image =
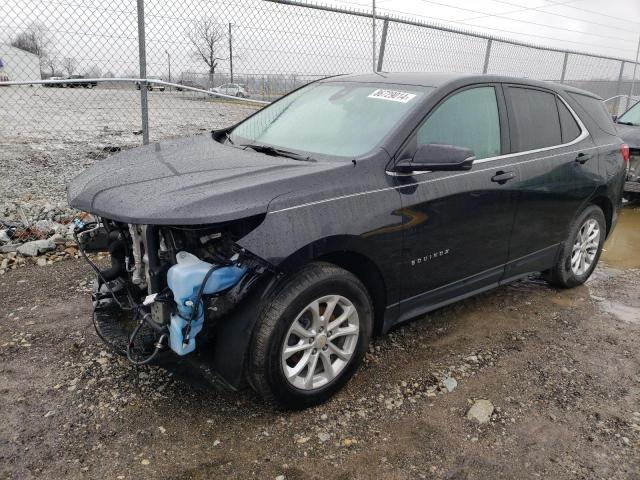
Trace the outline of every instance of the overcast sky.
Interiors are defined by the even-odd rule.
[[[206,73],[206,65],[194,55],[186,34],[197,19],[213,18],[224,31],[232,24],[235,72],[258,76],[275,73],[313,76],[369,70],[372,66],[371,23],[369,19],[271,3],[258,0],[145,0],[147,40],[147,74],[167,78],[170,60],[174,82],[184,72]],[[534,44],[634,60],[640,32],[640,0],[377,0],[378,13],[434,22]],[[50,50],[60,58],[71,57],[77,60],[80,74],[95,65],[103,72],[110,71],[119,76],[137,75],[138,63],[136,0],[0,0],[0,41],[8,41],[33,22],[45,25],[53,40]],[[395,23],[390,27],[383,70],[482,72],[486,44],[485,40]],[[564,55],[521,48],[495,42],[492,48],[489,72],[556,80],[560,78]],[[620,63],[573,56],[567,67],[568,79],[617,79]],[[322,0],[327,4],[370,11],[371,0]],[[228,43],[225,38],[219,44],[220,63],[218,71],[229,71]],[[625,69],[625,77],[630,78],[631,70]],[[378,22],[378,43],[382,23]]]
[[[455,27],[471,29],[493,35],[564,49],[595,52],[610,56],[635,59],[640,31],[640,0],[433,0],[376,0],[377,13],[414,17],[445,24]],[[351,8],[371,9],[372,0],[330,0],[321,2]]]

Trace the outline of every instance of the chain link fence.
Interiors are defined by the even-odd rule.
[[[370,12],[282,0],[110,0],[3,0],[0,4],[0,85],[0,145],[4,138],[77,142],[126,136],[129,142],[140,142],[197,132],[237,121],[248,113],[300,86],[324,76],[363,71],[432,71],[501,74],[567,83],[612,99],[608,104],[613,115],[625,109],[636,71],[634,61],[551,49],[398,17],[373,18]]]

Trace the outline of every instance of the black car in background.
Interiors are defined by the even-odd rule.
[[[185,90],[185,89],[181,87],[188,87],[195,88],[203,90],[207,90],[205,86],[197,82],[190,80],[181,80],[177,83],[182,86],[176,87],[176,91],[181,91]]]
[[[79,174],[68,187],[69,204],[94,215],[95,221],[79,221],[77,232],[82,251],[101,237],[111,254],[112,267],[99,271],[94,303],[97,332],[114,346],[113,332],[131,316],[138,322],[118,348],[135,363],[154,361],[195,372],[198,366],[234,388],[246,382],[268,400],[292,409],[324,402],[347,382],[363,359],[371,334],[382,334],[398,324],[464,298],[541,271],[552,285],[567,289],[584,283],[596,267],[604,242],[616,224],[629,154],[600,98],[569,86],[499,76],[386,73],[338,76],[314,82],[287,95],[234,126],[198,136],[164,141],[119,153]]]
[[[84,75],[73,75],[66,77],[66,79],[75,80],[84,80],[86,81],[76,81],[68,83],[65,86],[69,88],[86,88],[90,89],[97,86],[97,81],[92,81],[86,80]]]
[[[625,183],[624,192],[624,196],[631,201],[640,201],[640,102],[638,102],[621,115],[615,119],[616,126],[619,136],[628,144],[630,151],[630,160],[628,166],[627,178]]]
[[[72,75],[65,77],[59,77],[53,76],[48,79],[51,80],[61,81],[66,80],[75,80],[72,82],[64,83],[62,82],[58,83],[54,83],[44,84],[45,87],[56,88],[86,88],[90,89],[97,86],[97,82],[87,80],[82,82],[81,80],[85,79],[85,75]]]

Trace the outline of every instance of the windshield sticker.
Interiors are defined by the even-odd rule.
[[[417,96],[411,93],[399,91],[390,90],[382,89],[377,89],[368,96],[368,98],[372,98],[393,101],[403,103],[407,103]]]

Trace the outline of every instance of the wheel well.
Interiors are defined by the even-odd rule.
[[[613,207],[611,201],[607,197],[599,196],[592,199],[590,203],[597,206],[601,208],[605,216],[606,224],[606,230],[608,235],[611,229],[613,213]]]
[[[357,277],[364,285],[367,289],[372,300],[374,309],[374,317],[373,334],[378,335],[382,330],[384,315],[386,304],[386,289],[383,277],[375,263],[370,259],[364,255],[350,251],[340,251],[323,255],[316,259],[328,262],[336,265],[348,271]]]

